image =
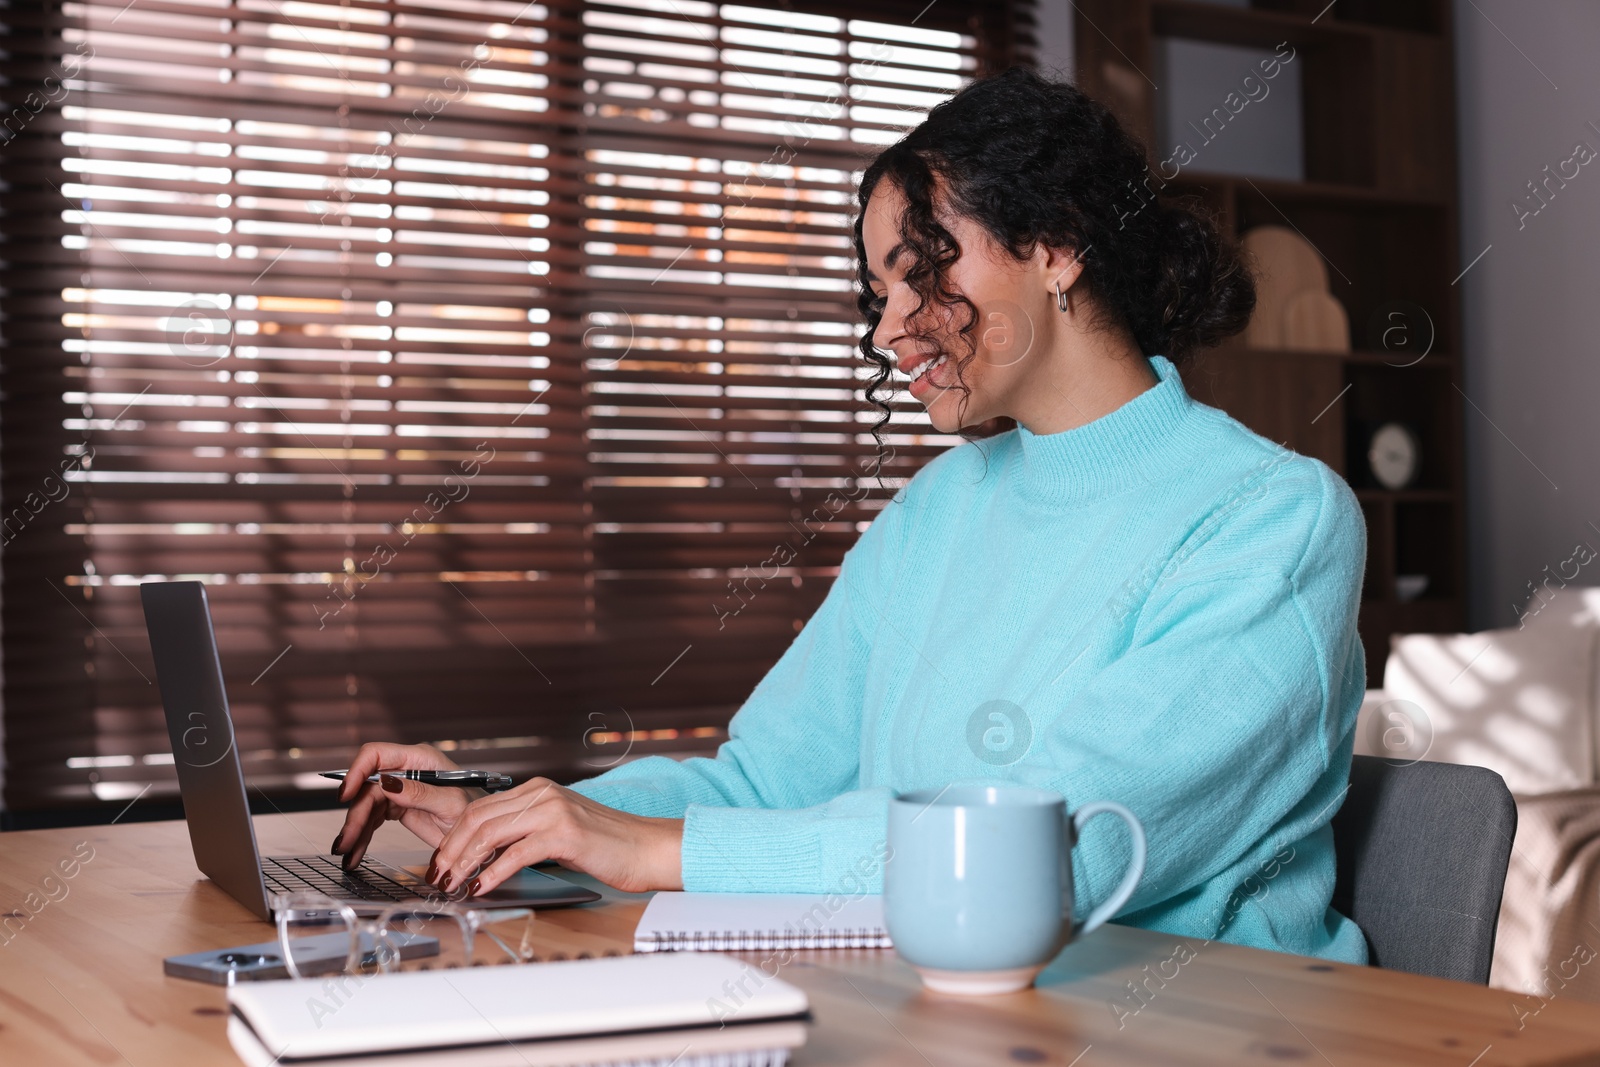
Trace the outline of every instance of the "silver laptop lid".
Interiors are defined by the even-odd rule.
[[[204,585],[198,581],[143,583],[140,592],[196,866],[224,890],[264,920],[272,919],[223,681],[223,677]]]

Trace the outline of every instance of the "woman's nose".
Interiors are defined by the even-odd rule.
[[[886,304],[873,335],[873,345],[883,351],[890,351],[903,330],[903,320],[892,299]]]

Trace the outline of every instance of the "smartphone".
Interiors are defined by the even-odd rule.
[[[289,978],[280,943],[275,939],[271,941],[169,957],[164,960],[164,973],[170,976],[224,985],[237,981]],[[342,932],[297,939],[296,963],[301,973],[307,975],[333,974],[343,970],[348,953],[349,933]],[[402,932],[392,934],[402,960],[439,955],[438,938]],[[371,934],[362,934],[361,947],[364,957],[375,952]]]

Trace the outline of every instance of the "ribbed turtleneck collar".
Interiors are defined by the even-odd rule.
[[[1015,430],[1020,451],[1016,488],[1025,497],[1058,505],[1082,505],[1147,482],[1195,456],[1195,451],[1218,430],[1214,420],[1204,416],[1208,409],[1190,399],[1175,365],[1162,355],[1148,357],[1160,381],[1111,412],[1084,425],[1064,431],[1039,435],[1020,425]]]

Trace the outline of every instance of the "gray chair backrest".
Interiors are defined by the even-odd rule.
[[[1488,983],[1500,904],[1517,822],[1515,801],[1499,774],[1482,767],[1431,762],[1400,764],[1383,758],[1354,755],[1348,794],[1332,821],[1338,865],[1332,907],[1355,921],[1367,937],[1371,965],[1482,984]]]

